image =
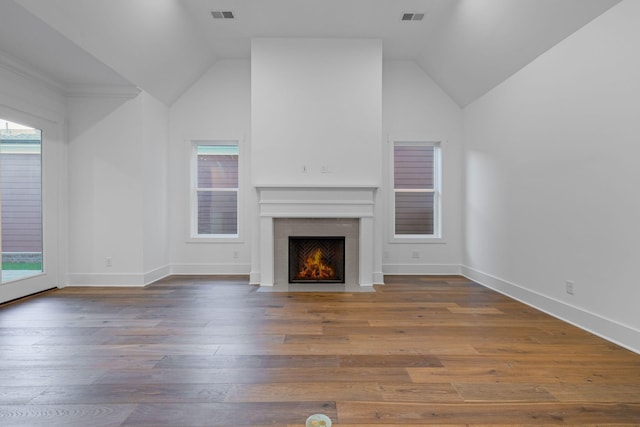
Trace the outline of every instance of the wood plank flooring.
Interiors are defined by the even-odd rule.
[[[388,276],[375,293],[260,293],[242,277],[172,277],[145,288],[66,288],[0,306],[0,426],[9,426],[274,426],[302,427],[309,414],[324,413],[339,427],[454,426],[640,426],[640,356],[460,277]]]

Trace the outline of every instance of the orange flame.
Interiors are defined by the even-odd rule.
[[[333,279],[335,276],[335,272],[333,268],[322,261],[323,255],[321,249],[317,248],[315,252],[306,259],[297,277],[298,279],[317,280],[322,280]]]

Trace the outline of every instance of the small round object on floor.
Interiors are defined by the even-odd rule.
[[[307,418],[305,426],[308,427],[331,427],[332,423],[331,419],[327,416],[323,414],[314,414]]]

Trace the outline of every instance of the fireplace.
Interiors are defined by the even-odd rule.
[[[288,261],[289,283],[345,283],[345,236],[289,236],[289,256]]]
[[[319,285],[370,287],[375,283],[384,283],[379,261],[375,255],[374,208],[376,187],[364,185],[360,186],[279,186],[257,186],[259,201],[259,213],[258,232],[255,236],[257,251],[252,258],[252,269],[250,281],[263,287],[287,286],[291,283],[289,277],[289,237],[323,237],[345,236],[343,282],[323,284]],[[305,283],[293,283],[292,286],[305,287]]]

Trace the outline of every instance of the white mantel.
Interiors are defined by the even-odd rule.
[[[266,286],[274,286],[274,218],[359,218],[359,286],[372,286],[374,282],[374,209],[377,186],[304,186],[256,185],[259,203],[259,222],[257,262],[253,263],[251,282]]]

